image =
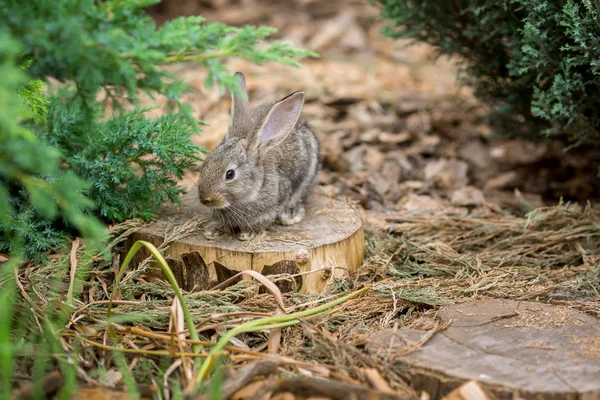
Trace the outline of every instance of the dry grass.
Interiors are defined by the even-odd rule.
[[[435,312],[442,305],[486,297],[547,301],[570,306],[598,316],[600,312],[600,269],[598,251],[600,244],[600,213],[589,208],[561,205],[536,211],[526,218],[490,214],[479,217],[441,217],[386,215],[385,220],[393,225],[394,234],[383,239],[370,236],[368,243],[368,256],[359,274],[337,282],[328,292],[317,295],[285,294],[283,298],[286,309],[297,311],[314,306],[315,300],[333,298],[367,285],[372,288],[359,297],[346,302],[332,314],[283,329],[279,356],[264,353],[269,332],[241,334],[229,348],[228,364],[234,368],[248,361],[266,359],[277,360],[279,372],[292,377],[310,370],[312,374],[355,384],[369,382],[364,372],[375,368],[394,390],[408,390],[402,376],[404,372],[364,352],[362,348],[371,333],[389,328],[433,329],[436,323]],[[108,294],[112,288],[115,271],[113,262],[96,257],[88,279],[81,287],[81,299],[69,309],[70,317],[61,334],[65,349],[72,351],[79,345],[78,357],[83,362],[78,374],[85,380],[96,384],[95,371],[109,369],[114,365],[113,350],[125,353],[126,362],[138,382],[146,378],[156,386],[167,388],[185,379],[188,368],[179,360],[187,359],[190,364],[196,356],[191,353],[188,335],[173,331],[173,297],[171,288],[164,282],[133,273],[130,279],[122,281],[121,298],[117,299],[113,312],[117,338],[112,340],[107,334],[106,314]],[[225,331],[259,315],[275,314],[276,304],[271,294],[258,294],[257,283],[243,281],[226,289],[183,294],[205,348]],[[52,303],[65,301],[69,283],[69,254],[64,254],[47,265],[23,270],[20,276],[23,291],[39,310],[47,310]],[[140,223],[133,222],[112,228],[117,248]],[[161,383],[155,379],[169,358],[171,363],[170,378]],[[84,246],[77,250],[77,260],[83,259],[86,251]],[[51,288],[48,282],[60,282]]]

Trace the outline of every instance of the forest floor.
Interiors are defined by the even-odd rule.
[[[563,152],[564,142],[497,138],[485,120],[486,110],[473,96],[469,88],[458,85],[456,61],[443,57],[436,60],[433,49],[425,45],[410,45],[383,37],[377,9],[363,0],[344,1],[302,0],[279,2],[256,0],[172,0],[154,8],[158,21],[182,15],[202,14],[210,22],[218,21],[233,25],[260,24],[279,28],[276,37],[320,53],[319,59],[304,59],[302,68],[232,61],[228,68],[245,72],[251,104],[277,100],[296,90],[305,90],[304,116],[314,127],[322,144],[325,167],[319,178],[319,192],[360,205],[367,235],[367,258],[357,275],[346,281],[335,282],[321,297],[348,293],[365,284],[373,288],[315,324],[284,328],[279,353],[279,376],[327,377],[343,386],[339,390],[356,387],[389,388],[403,394],[410,392],[410,375],[367,351],[377,332],[401,329],[434,331],[440,327],[435,315],[442,306],[487,298],[540,301],[563,305],[600,317],[600,215],[598,208],[597,160]],[[147,332],[168,331],[171,308],[168,286],[144,281],[143,275],[133,273],[125,290],[140,301],[121,304],[115,315],[136,314],[146,333],[121,331],[127,346],[142,349],[167,348],[170,344]],[[269,293],[252,295],[247,282],[220,291],[185,295],[208,341],[216,338],[214,327],[226,320],[219,313],[273,313],[276,305]],[[224,136],[229,122],[229,96],[204,87],[204,72],[189,64],[175,68],[176,74],[198,90],[183,99],[192,106],[197,117],[209,124],[194,141],[212,151]],[[157,358],[139,356],[130,361],[130,369],[151,384],[163,383],[155,373],[159,368]],[[237,399],[250,398],[255,391],[274,384],[269,378],[240,384],[234,373],[225,386],[239,388]],[[87,305],[70,328],[75,332],[105,313],[105,303]],[[235,345],[253,350],[264,348],[268,334],[238,335]],[[284,296],[286,306],[301,307],[318,297],[289,293]],[[100,273],[89,293],[90,303],[107,289]],[[194,191],[199,170],[189,171],[181,185]],[[172,365],[170,372],[185,379],[188,368],[185,362]],[[238,354],[231,366],[238,368],[253,357]],[[106,359],[87,351],[89,363],[101,365]],[[94,333],[101,342],[103,330]],[[43,269],[36,279],[43,279]]]
[[[578,152],[563,152],[564,143],[556,141],[530,141],[495,138],[485,119],[486,109],[473,98],[470,88],[457,84],[457,62],[444,57],[435,60],[435,51],[425,44],[415,45],[386,38],[380,33],[384,25],[378,18],[378,9],[361,0],[341,3],[318,0],[302,0],[279,2],[248,0],[239,2],[220,0],[198,2],[172,0],[164,3],[157,17],[159,22],[179,15],[201,14],[210,22],[220,21],[235,26],[248,24],[273,26],[279,30],[275,37],[319,53],[320,57],[303,60],[301,68],[268,64],[260,66],[237,60],[228,63],[229,69],[245,72],[252,105],[274,101],[296,90],[304,90],[306,94],[304,114],[320,136],[326,167],[320,178],[321,187],[331,194],[356,200],[367,210],[400,210],[412,213],[467,213],[466,207],[486,206],[521,214],[544,205],[556,205],[559,199],[596,202],[600,195],[597,180],[597,161]],[[198,90],[184,99],[193,106],[198,118],[210,124],[196,140],[210,151],[221,141],[229,122],[229,96],[203,87],[205,72],[188,63],[177,67],[176,74]],[[194,171],[183,184],[190,189],[196,183],[197,175]]]
[[[474,98],[470,89],[457,83],[457,59],[436,58],[433,48],[384,38],[377,8],[362,0],[340,2],[317,0],[275,2],[256,0],[179,1],[166,2],[157,15],[158,20],[184,14],[202,14],[209,22],[219,21],[234,25],[262,24],[278,28],[276,37],[320,53],[319,59],[305,59],[299,69],[269,64],[259,67],[239,60],[228,65],[246,75],[251,104],[277,100],[294,91],[304,90],[307,97],[303,113],[318,133],[326,166],[320,176],[318,191],[342,200],[359,204],[368,236],[368,256],[352,285],[344,281],[325,294],[350,292],[360,284],[373,284],[375,290],[350,303],[337,315],[315,329],[297,327],[284,331],[280,355],[327,366],[327,376],[347,383],[372,382],[365,370],[380,364],[365,353],[380,332],[392,329],[436,330],[436,312],[444,305],[488,298],[541,301],[564,305],[600,316],[600,259],[596,250],[600,248],[597,171],[598,160],[582,152],[563,153],[564,142],[497,138],[485,119],[488,110]],[[176,73],[199,90],[187,99],[201,119],[210,124],[196,142],[211,150],[221,141],[229,122],[229,97],[201,87],[205,77],[190,64],[179,68]],[[272,300],[258,296],[236,304],[245,311],[273,311]],[[378,368],[395,391],[403,388],[397,368]],[[182,184],[194,191],[199,172],[191,171]],[[290,296],[287,300],[298,305],[299,297]],[[321,374],[309,367],[308,376]],[[562,199],[573,203],[556,207]],[[288,366],[288,371],[303,368]]]

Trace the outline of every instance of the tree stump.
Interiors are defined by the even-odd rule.
[[[454,305],[441,309],[438,314],[442,321],[451,323],[448,328],[434,335],[421,346],[420,340],[426,338],[427,332],[414,330],[382,331],[374,333],[370,338],[367,347],[370,352],[381,356],[396,355],[395,361],[409,374],[412,388],[426,391],[432,399],[439,399],[467,381],[478,381],[485,388],[501,399],[514,399],[515,394],[527,399],[553,399],[557,400],[600,399],[600,321],[592,316],[567,307],[534,302],[523,302],[493,299]]]
[[[191,234],[170,243],[165,254],[180,286],[186,290],[202,290],[207,289],[240,271],[251,269],[267,275],[286,273],[294,275],[293,279],[277,283],[284,290],[298,290],[303,293],[316,293],[322,291],[331,277],[342,277],[356,270],[363,262],[365,251],[363,224],[359,215],[350,205],[314,193],[308,200],[305,219],[296,225],[290,226],[275,225],[261,237],[245,242],[228,235],[216,240],[207,240],[199,228]],[[194,219],[208,220],[211,211],[198,202],[197,194],[193,191],[182,197],[182,206],[169,205],[164,208],[158,221],[137,231],[129,238],[126,251],[137,240],[149,241],[158,247],[163,243],[167,232]],[[150,254],[146,251],[140,251],[132,261],[133,266],[137,265]],[[152,268],[158,275],[162,276],[158,269]]]

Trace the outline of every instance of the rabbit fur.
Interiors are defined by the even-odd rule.
[[[305,215],[305,203],[316,183],[316,176],[322,164],[318,139],[309,124],[300,116],[305,96],[302,91],[295,92],[274,103],[261,105],[251,110],[249,104],[244,74],[236,72],[239,82],[239,93],[232,93],[232,103],[231,120],[228,131],[223,141],[205,160],[201,168],[198,186],[198,194],[201,202],[212,209],[212,220],[205,226],[204,233],[208,239],[214,239],[226,233],[235,234],[239,240],[249,240],[261,234],[273,224],[292,225],[302,221]]]

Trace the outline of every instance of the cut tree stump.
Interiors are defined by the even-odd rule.
[[[356,270],[363,262],[365,251],[363,224],[359,214],[349,205],[314,193],[308,200],[306,216],[302,222],[292,226],[276,225],[259,238],[244,242],[228,235],[216,240],[207,240],[200,229],[190,226],[191,233],[168,244],[165,254],[180,286],[186,290],[206,290],[232,276],[239,271],[251,269],[267,275],[286,273],[294,277],[277,283],[283,291],[298,290],[303,293],[316,293],[322,291],[331,277],[342,277]],[[162,211],[158,221],[134,233],[128,240],[126,252],[136,240],[149,241],[158,247],[164,242],[166,234],[194,219],[208,220],[211,211],[199,203],[196,192],[192,191],[183,197],[181,206],[167,206]],[[142,249],[131,262],[135,267],[150,254]],[[156,266],[151,268],[153,275],[164,277]]]
[[[526,399],[583,400],[600,398],[600,321],[594,317],[567,307],[534,302],[522,302],[495,299],[453,305],[442,309],[438,314],[442,321],[451,321],[448,328],[435,334],[421,346],[420,340],[426,337],[427,332],[414,330],[380,331],[370,335],[366,350],[385,358],[393,357],[396,364],[409,374],[413,388],[427,392],[432,400],[441,398],[467,381],[476,380],[487,390],[502,399],[513,399],[515,393]]]

